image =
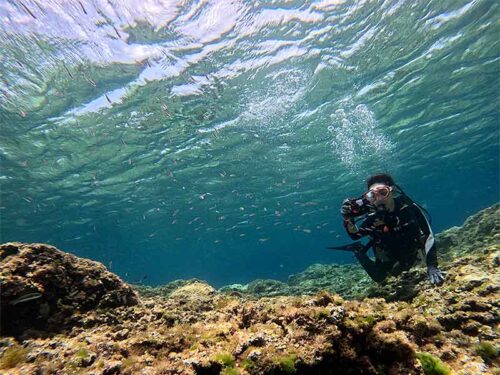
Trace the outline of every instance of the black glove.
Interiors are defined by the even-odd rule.
[[[444,276],[443,272],[438,269],[437,267],[433,266],[428,266],[427,270],[428,276],[430,282],[435,285],[439,285],[443,283],[444,281]]]

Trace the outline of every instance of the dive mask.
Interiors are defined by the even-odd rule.
[[[391,191],[392,191],[392,187],[390,186],[380,186],[373,189],[371,189],[364,195],[367,200],[371,202],[373,202],[378,198],[387,198]]]

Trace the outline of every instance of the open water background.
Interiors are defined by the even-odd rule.
[[[0,0],[0,207],[1,241],[46,242],[75,254],[102,262],[126,280],[158,284],[178,278],[202,278],[216,286],[262,278],[284,279],[314,263],[353,262],[353,256],[326,251],[325,246],[350,242],[342,229],[339,207],[343,197],[362,195],[366,176],[380,170],[390,171],[406,192],[431,212],[435,233],[463,222],[469,215],[499,201],[499,82],[500,31],[499,2],[491,0],[465,1],[209,1]]]

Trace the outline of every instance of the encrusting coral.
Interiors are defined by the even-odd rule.
[[[398,278],[389,279],[384,285],[365,284],[365,295],[358,297],[351,294],[343,296],[314,287],[328,278],[324,268],[316,267],[323,276],[315,278],[310,268],[303,275],[291,277],[286,287],[304,292],[262,297],[248,293],[249,288],[226,288],[220,292],[200,280],[184,281],[158,289],[142,287],[138,295],[125,283],[96,263],[74,257],[46,245],[12,243],[1,245],[2,285],[11,285],[6,289],[2,286],[2,314],[13,307],[25,312],[17,316],[2,316],[3,337],[0,341],[0,365],[7,374],[334,374],[498,374],[499,358],[499,297],[500,233],[498,226],[500,205],[495,205],[468,219],[464,226],[437,236],[442,245],[441,264],[446,273],[446,283],[435,288],[425,279],[425,269],[415,269]],[[66,272],[45,271],[42,277],[26,269],[23,273],[13,271],[28,253],[39,269],[48,269],[55,258],[64,263]],[[84,305],[78,293],[87,293],[96,290],[91,305]],[[69,286],[53,290],[63,279]],[[6,326],[15,321],[19,328]],[[313,281],[308,281],[305,274],[310,274]],[[42,316],[31,321],[35,313]]]

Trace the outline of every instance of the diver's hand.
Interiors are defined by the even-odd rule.
[[[353,199],[347,198],[343,200],[340,212],[344,218],[350,218],[354,216],[356,212],[356,209],[354,208],[355,202],[354,204]]]
[[[430,282],[434,285],[439,285],[443,283],[444,281],[444,276],[443,272],[438,269],[437,267],[433,266],[428,266],[427,271],[428,277]]]

